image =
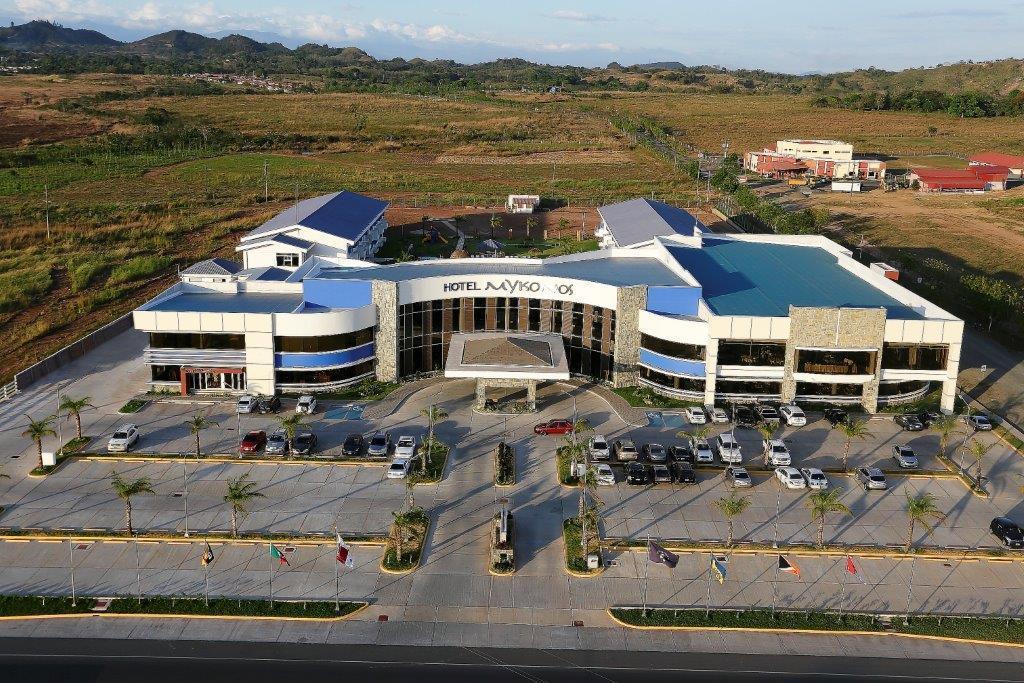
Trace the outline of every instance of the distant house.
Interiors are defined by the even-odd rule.
[[[563,88],[560,86],[552,86],[548,88],[548,93],[553,94],[555,94],[563,92]]]
[[[982,165],[977,165],[962,169],[942,169],[920,168],[912,169],[908,178],[911,183],[918,182],[920,192],[958,192],[962,193],[979,192],[1005,189],[1010,170],[1005,167],[1001,167]]]
[[[516,214],[529,214],[533,213],[540,203],[540,196],[536,195],[508,195],[506,203],[506,209],[509,213]]]
[[[779,140],[775,145],[769,146],[760,151],[745,153],[744,166],[749,170],[771,178],[784,178],[809,172],[815,176],[841,179],[882,180],[886,173],[886,163],[880,160],[867,158],[855,158],[851,144],[836,140]]]
[[[1024,155],[1012,155],[989,151],[973,155],[969,159],[969,166],[985,166],[1006,167],[1009,171],[1011,179],[1024,179]]]

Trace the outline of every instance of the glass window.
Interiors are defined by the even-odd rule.
[[[357,379],[374,371],[374,361],[370,360],[365,362],[343,368],[324,370],[302,371],[291,371],[277,370],[276,375],[276,381],[280,384],[302,384],[311,385],[334,383]]]
[[[183,333],[150,333],[150,348],[200,349],[221,350],[245,348],[244,335],[240,334]]]
[[[882,367],[888,369],[923,370],[944,370],[948,359],[948,345],[927,345],[893,344],[883,344]]]
[[[705,360],[705,347],[697,345],[679,343],[662,339],[645,334],[641,334],[641,347],[657,353],[676,358],[692,360]]]
[[[785,365],[786,344],[782,342],[734,341],[720,341],[718,348],[718,364],[729,366],[776,366],[780,367]]]
[[[278,253],[276,256],[276,260],[277,266],[284,267],[298,267],[300,264],[300,257],[298,254],[290,253]]]
[[[803,373],[843,375],[867,375],[874,374],[876,353],[864,351],[842,351],[796,350],[796,372]]]
[[[348,349],[363,345],[374,340],[374,328],[365,328],[365,329],[345,334],[314,337],[274,337],[275,352],[304,353],[318,353]]]

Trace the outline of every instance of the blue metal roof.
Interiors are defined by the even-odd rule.
[[[357,238],[378,219],[387,207],[388,202],[348,191],[341,191],[304,200],[286,209],[249,233],[243,241],[296,225],[300,225],[318,231],[353,241]]]
[[[675,246],[666,246],[672,257],[702,284],[704,301],[715,314],[722,315],[785,317],[789,315],[789,306],[806,307],[885,307],[889,318],[920,319],[922,315],[839,265],[835,255],[819,247],[705,238],[703,248]]]
[[[630,200],[600,207],[598,211],[619,247],[624,247],[648,241],[657,236],[669,236],[676,235],[693,236],[696,232],[704,232],[704,226],[692,215],[684,210],[659,201],[643,198]]]
[[[275,294],[247,292],[238,294],[216,293],[183,293],[145,308],[144,310],[157,311],[180,312],[250,313],[290,313],[302,303],[302,294]]]

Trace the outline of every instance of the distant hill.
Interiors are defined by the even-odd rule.
[[[271,52],[290,52],[289,49],[279,43],[263,43],[242,35],[233,34],[220,38],[211,38],[195,33],[179,30],[172,30],[135,41],[124,45],[126,51],[138,54],[169,57],[194,56],[218,56],[241,53],[248,54],[257,54]]]
[[[41,49],[95,47],[110,47],[122,45],[120,41],[115,40],[97,31],[85,29],[70,29],[49,21],[36,20],[20,25],[0,28],[0,45],[9,49],[36,51]]]

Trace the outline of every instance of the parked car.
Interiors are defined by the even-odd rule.
[[[784,486],[789,489],[803,489],[807,487],[807,482],[799,470],[793,467],[779,467],[774,470],[776,478]]]
[[[838,408],[828,408],[824,410],[824,418],[834,427],[841,423],[844,423],[848,421],[848,415],[846,411]]]
[[[317,439],[316,435],[310,432],[303,432],[296,435],[292,447],[292,451],[298,455],[309,455],[314,452],[317,444]]]
[[[411,458],[402,458],[396,457],[389,466],[386,473],[386,478],[391,479],[399,479],[404,478],[408,475],[411,468]]]
[[[538,424],[534,428],[534,433],[542,435],[567,435],[573,432],[573,424],[571,420],[558,419]]]
[[[685,484],[692,484],[696,483],[696,473],[692,465],[686,462],[677,462],[672,465],[673,478],[675,482]]]
[[[679,462],[693,463],[695,459],[693,451],[689,444],[678,444],[670,447],[669,450],[669,456],[672,461]]]
[[[863,486],[866,491],[871,490],[883,490],[887,489],[887,482],[884,474],[879,468],[873,467],[863,467],[856,470],[856,480]]]
[[[708,464],[713,463],[714,459],[712,450],[709,442],[705,439],[694,439],[692,442],[692,450],[693,450],[696,463],[701,464]]]
[[[803,410],[795,404],[790,404],[780,407],[779,412],[782,420],[789,426],[798,427],[806,425],[806,416]]]
[[[242,454],[253,454],[258,453],[265,448],[267,441],[267,435],[265,431],[251,431],[242,438],[238,451]]]
[[[918,418],[926,427],[930,427],[932,423],[942,417],[943,417],[942,413],[934,411],[924,411],[917,414]]]
[[[633,461],[637,460],[638,454],[637,450],[631,439],[623,439],[615,442],[614,447],[616,458],[619,462]]]
[[[894,444],[891,450],[893,459],[899,467],[907,469],[913,469],[919,467],[919,461],[913,449],[906,445]]]
[[[989,431],[993,429],[993,425],[988,415],[981,413],[976,413],[974,414],[966,415],[964,419],[967,425],[977,431]]]
[[[297,401],[295,411],[297,413],[308,414],[312,414],[316,411],[317,405],[317,399],[311,395],[301,395]]]
[[[362,434],[354,433],[350,433],[343,442],[342,451],[343,456],[354,457],[362,455],[365,445],[365,440]]]
[[[374,457],[384,457],[388,455],[391,449],[392,442],[390,433],[385,431],[377,431],[371,438],[368,445],[367,450],[368,455]]]
[[[256,407],[256,412],[263,414],[277,413],[281,407],[281,402],[279,397],[275,396],[265,396],[258,399]]]
[[[408,435],[404,435],[399,437],[395,445],[395,457],[411,459],[415,457],[417,449],[417,441],[415,437]]]
[[[992,520],[990,526],[991,531],[1006,547],[1018,549],[1024,547],[1024,532],[1018,524],[1005,517],[997,517]]]
[[[646,465],[642,463],[633,461],[627,466],[626,477],[626,483],[634,485],[644,485],[648,483],[649,477],[649,471]]]
[[[895,415],[893,419],[904,431],[921,431],[925,429],[925,425],[920,420],[916,414],[912,413]]]
[[[642,451],[645,460],[652,463],[663,463],[667,462],[667,453],[664,447],[660,444],[644,444]]]
[[[734,407],[732,417],[732,421],[737,427],[746,428],[752,428],[756,426],[757,422],[756,416],[752,408],[744,405],[739,405]]]
[[[705,411],[710,418],[711,422],[717,424],[727,424],[729,421],[729,415],[723,408],[712,406],[706,406]]]
[[[272,433],[267,439],[265,450],[265,454],[281,455],[288,454],[289,448],[287,434],[282,428]]]
[[[742,463],[742,458],[741,447],[730,433],[725,433],[718,436],[716,440],[716,446],[720,460],[724,463],[733,464],[738,464]]]
[[[652,466],[653,476],[653,481],[656,483],[672,483],[672,475],[667,465],[663,464],[656,464]]]
[[[779,425],[781,421],[780,415],[778,410],[772,406],[768,405],[759,405],[756,410],[757,415],[760,421],[773,426]]]
[[[136,425],[129,423],[118,427],[108,441],[107,448],[107,452],[128,452],[138,441],[140,437],[140,433]]]
[[[256,397],[248,394],[243,394],[236,402],[236,413],[241,414],[249,414],[254,412],[258,404]]]
[[[693,425],[703,425],[707,423],[707,417],[702,408],[695,406],[689,406],[684,411],[688,422]]]
[[[611,467],[605,463],[600,463],[595,466],[595,474],[598,485],[608,486],[616,484],[614,472]]]
[[[816,490],[825,490],[829,488],[829,482],[823,471],[819,468],[808,467],[799,469],[806,481],[809,488]]]
[[[763,449],[764,463],[766,467],[782,466],[786,466],[790,465],[792,461],[790,452],[782,440],[779,439],[763,440]]]
[[[606,461],[610,459],[610,448],[606,438],[602,435],[595,435],[589,440],[588,449],[591,459],[597,461]]]
[[[725,473],[726,481],[734,488],[748,488],[752,486],[752,480],[745,467],[737,466],[731,466],[726,468]]]

